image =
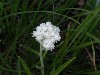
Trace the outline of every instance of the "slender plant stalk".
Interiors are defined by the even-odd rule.
[[[42,49],[42,45],[40,43],[40,56],[41,68],[40,67],[42,75],[44,75],[44,69],[43,58],[42,54],[43,50]]]

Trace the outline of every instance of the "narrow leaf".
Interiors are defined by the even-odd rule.
[[[32,74],[29,69],[25,63],[22,59],[23,58],[18,57],[25,71],[27,75],[32,75]]]
[[[57,69],[50,74],[52,75],[57,75],[70,64],[76,57],[74,57],[62,65]]]

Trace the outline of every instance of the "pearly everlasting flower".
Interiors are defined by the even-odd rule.
[[[36,28],[36,31],[33,31],[32,36],[32,37],[36,37],[35,38],[46,50],[50,50],[54,49],[55,45],[54,47],[55,42],[56,44],[58,40],[59,42],[61,38],[60,35],[60,31],[59,27],[57,27],[51,24],[51,22],[47,22],[45,23],[41,23],[39,27],[38,25]]]

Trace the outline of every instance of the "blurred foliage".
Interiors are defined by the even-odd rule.
[[[56,44],[56,48],[51,52],[52,51],[45,52],[44,50],[44,59],[45,71],[45,75],[58,75],[56,74],[63,75],[100,75],[100,63],[99,65],[100,59],[100,31],[100,25],[99,27],[100,21],[100,4],[96,5],[96,0],[0,0],[0,75],[27,75],[32,73],[34,75],[41,75],[38,66],[40,66],[39,55],[39,44],[34,38],[33,39],[31,34],[33,30],[34,30],[36,26],[43,22],[50,21],[55,25],[59,26],[61,30],[61,36],[62,38],[60,42]]]

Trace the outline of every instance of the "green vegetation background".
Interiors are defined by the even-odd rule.
[[[100,75],[100,55],[100,25],[99,27],[100,21],[100,4],[96,4],[96,0],[45,0],[0,0],[0,75],[41,75],[39,67],[40,66],[39,55],[39,44],[34,38],[33,39],[31,34],[35,27],[39,25],[40,23],[48,21],[52,22],[56,26],[60,27],[61,31],[61,36],[62,38],[60,42],[56,44],[56,48],[52,51],[44,52],[43,56],[44,56],[45,75]]]

